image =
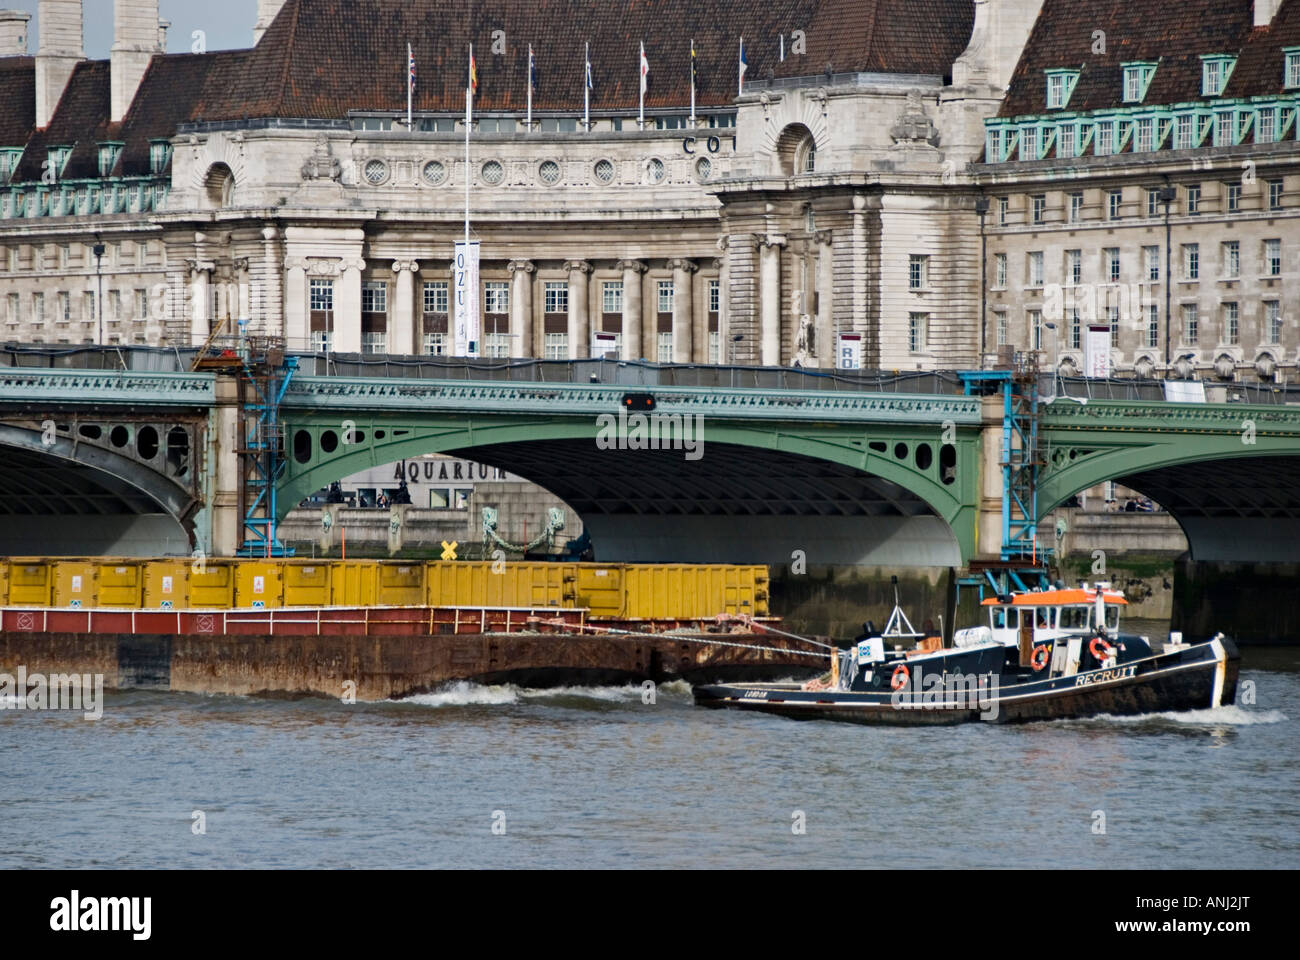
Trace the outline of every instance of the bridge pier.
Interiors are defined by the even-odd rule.
[[[1222,632],[1241,642],[1257,644],[1296,643],[1300,633],[1300,563],[1257,563],[1193,560],[1184,556],[1174,564],[1174,605],[1171,629],[1183,631],[1189,638],[1201,638]]]
[[[195,548],[205,556],[218,557],[234,556],[243,541],[243,517],[240,469],[240,403],[238,379],[234,376],[217,376],[215,383],[215,401],[209,413],[208,441],[202,462],[205,507],[195,519]]]

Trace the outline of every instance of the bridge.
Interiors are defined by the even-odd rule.
[[[580,513],[602,560],[787,563],[801,549],[810,564],[957,567],[1000,557],[1007,538],[1006,452],[1019,446],[1008,425],[1003,396],[873,389],[658,385],[582,382],[515,382],[469,372],[470,379],[296,375],[287,379],[273,431],[284,452],[262,506],[278,520],[309,494],[360,470],[427,453],[453,454],[497,466],[544,486]],[[235,376],[219,374],[4,367],[0,373],[0,513],[5,515],[0,553],[27,554],[233,553],[243,545],[254,497],[248,493],[248,397]],[[1083,489],[1113,479],[1162,503],[1181,524],[1197,561],[1300,561],[1300,495],[1291,473],[1300,463],[1300,408],[1280,403],[1174,403],[1142,398],[1078,400],[1062,397],[1038,407],[1035,522]],[[670,449],[642,449],[653,436]],[[648,417],[638,435],[636,415]]]

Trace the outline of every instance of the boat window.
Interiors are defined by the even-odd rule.
[[[1081,605],[1077,606],[1069,606],[1061,608],[1060,625],[1061,629],[1087,629],[1090,621],[1091,607]]]
[[[1118,606],[1106,606],[1106,624],[1108,629],[1112,631],[1117,630],[1119,625],[1120,612]]]
[[[1052,625],[1050,621],[1051,608],[1042,607],[1034,609],[1036,614],[1035,621],[1036,626],[1041,629],[1048,628]]]
[[[1007,611],[1005,607],[1000,607],[996,606],[991,609],[991,614],[992,618],[991,623],[993,629],[1004,629],[1006,626],[1006,615]]]

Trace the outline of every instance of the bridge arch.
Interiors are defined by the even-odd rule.
[[[960,565],[974,550],[977,439],[973,433],[946,445],[938,424],[876,426],[812,424],[795,429],[709,420],[698,459],[688,459],[684,450],[599,449],[601,428],[596,418],[527,419],[505,416],[430,415],[422,418],[376,417],[346,421],[298,412],[287,417],[287,468],[278,496],[282,515],[312,493],[361,470],[431,453],[454,454],[498,467],[544,486],[579,512],[605,559],[790,562],[792,550],[803,549],[810,563],[890,563],[906,565]]]

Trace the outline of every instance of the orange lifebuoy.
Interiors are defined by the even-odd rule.
[[[896,691],[900,690],[907,686],[910,679],[910,672],[905,665],[900,664],[895,670],[891,679],[891,688]]]
[[[1114,648],[1105,640],[1102,637],[1098,636],[1092,639],[1089,646],[1089,650],[1093,657],[1100,662],[1108,659],[1114,654]]]
[[[1031,657],[1031,665],[1034,671],[1038,672],[1044,669],[1048,664],[1050,660],[1049,648],[1045,645],[1040,645],[1035,648]]]

